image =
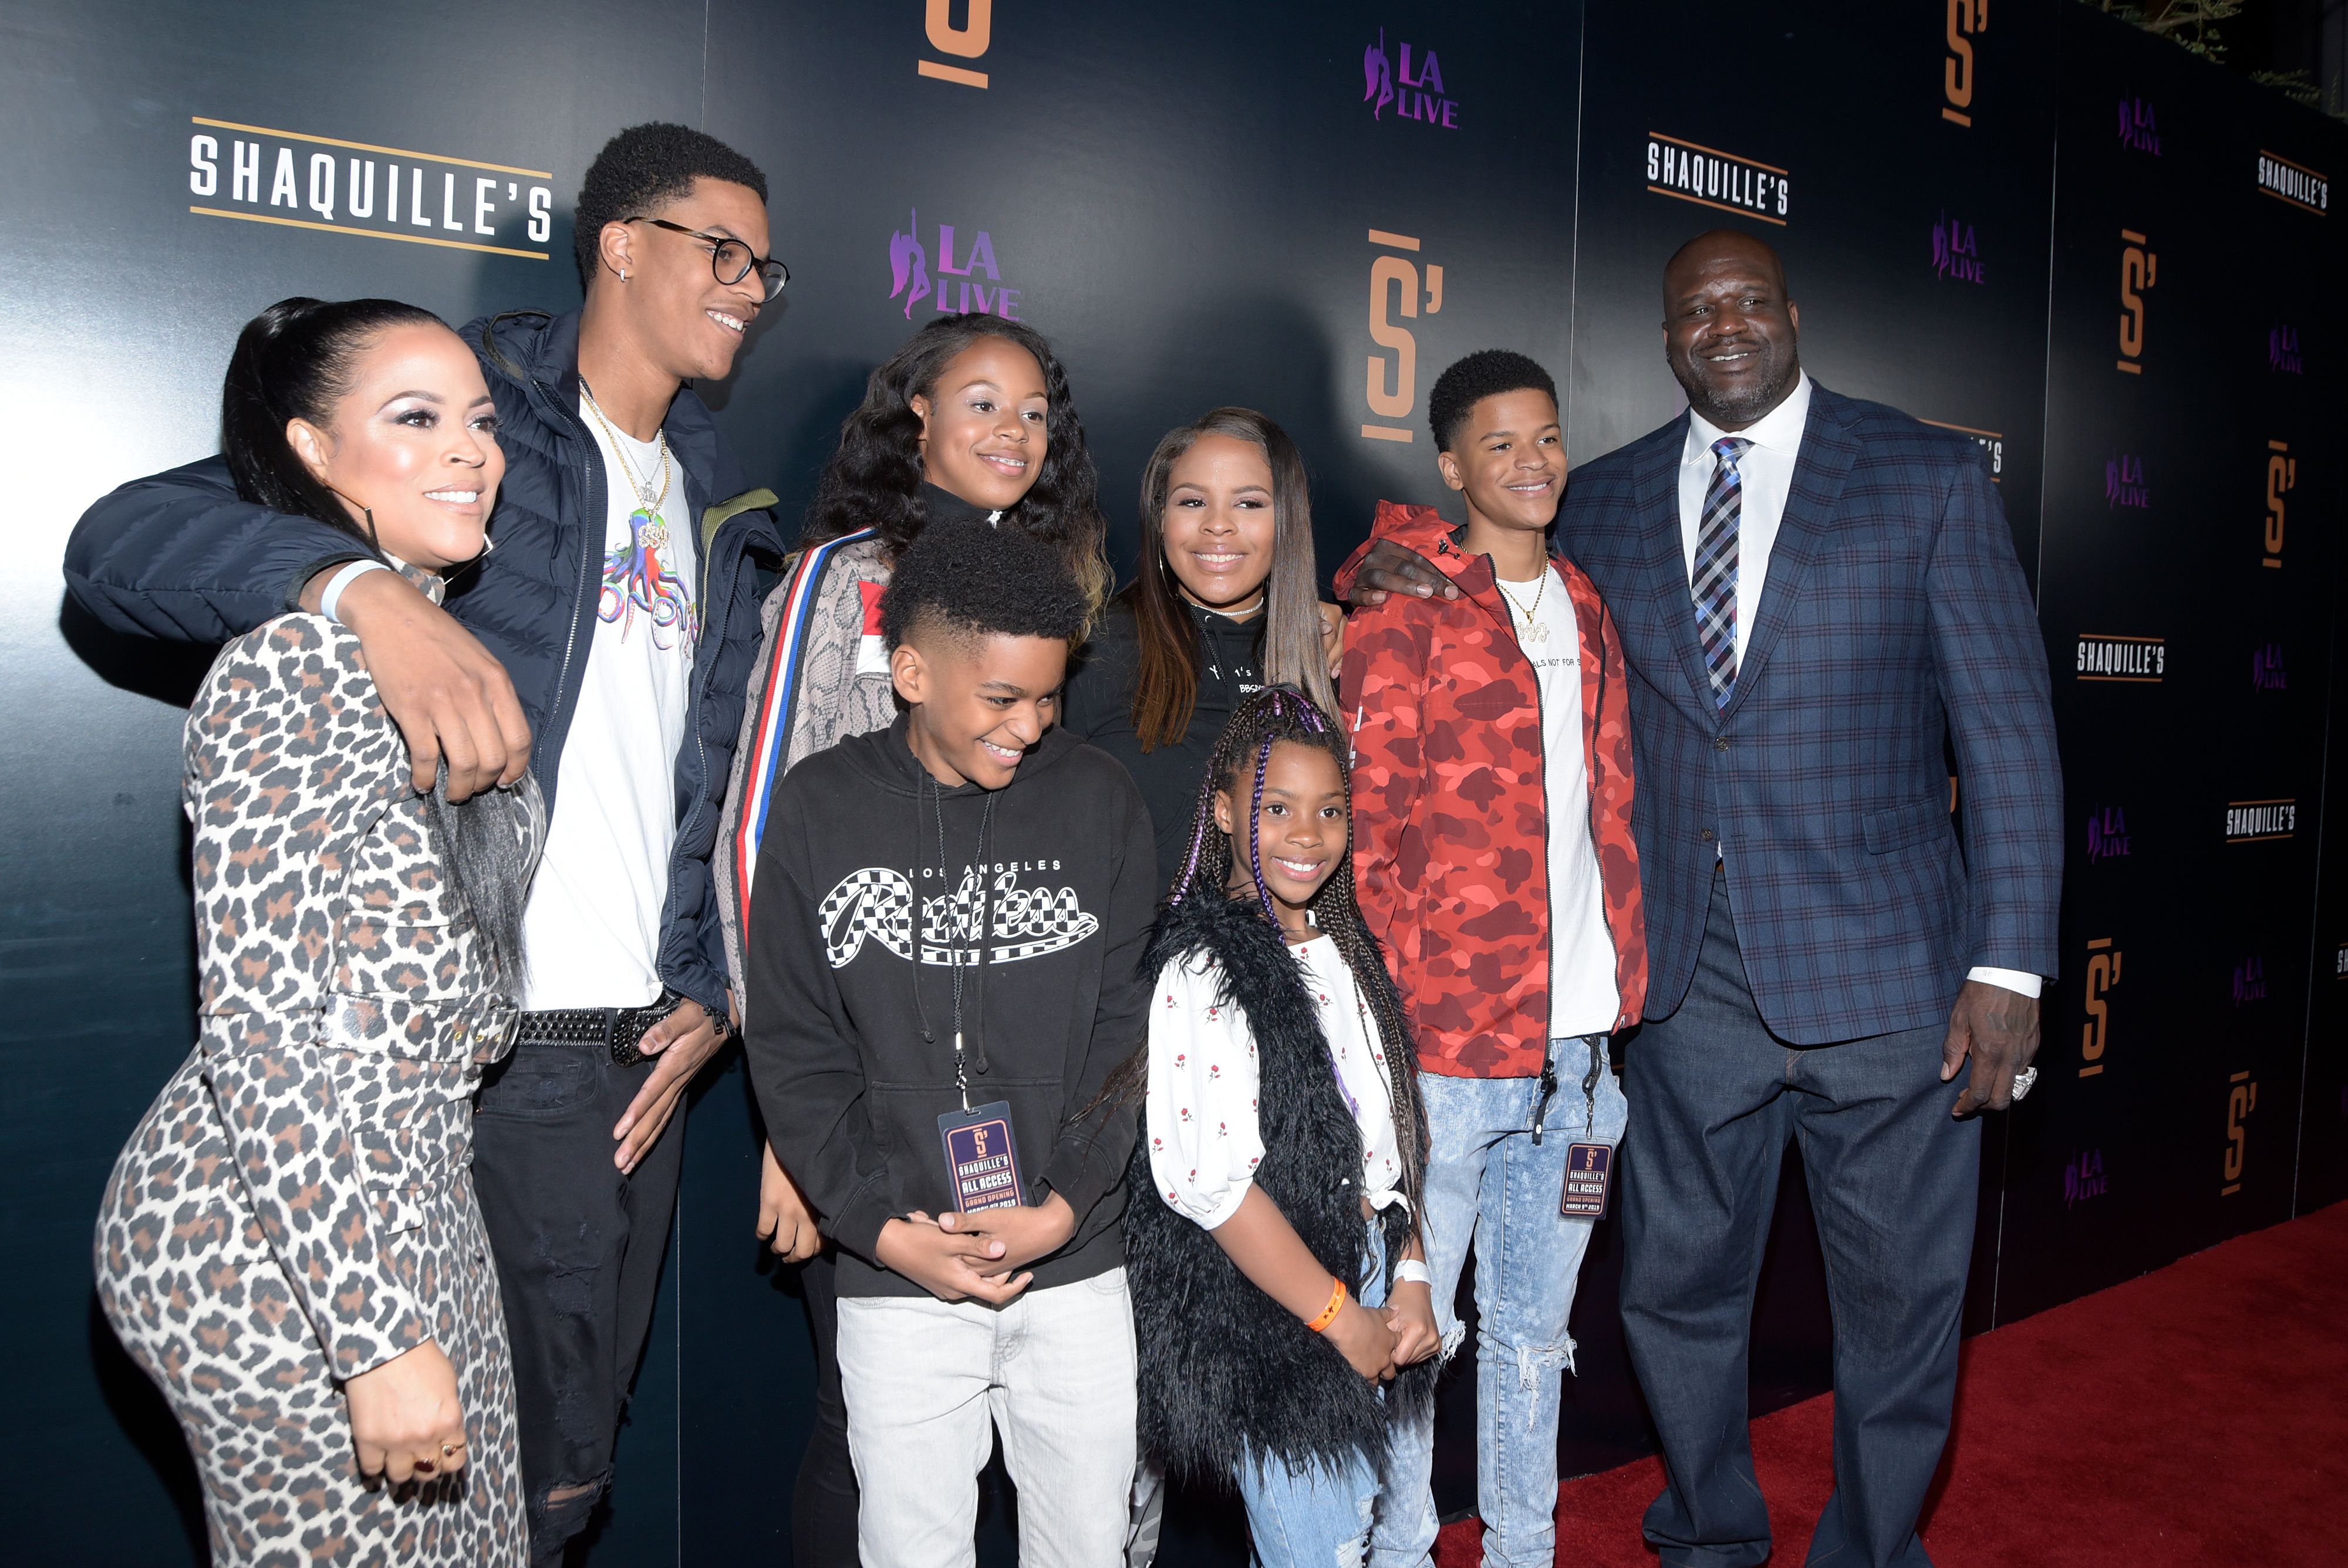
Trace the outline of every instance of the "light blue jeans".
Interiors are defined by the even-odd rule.
[[[1486,1568],[1549,1568],[1554,1554],[1560,1372],[1572,1370],[1574,1345],[1568,1332],[1569,1316],[1593,1222],[1560,1214],[1569,1144],[1587,1140],[1619,1144],[1628,1114],[1602,1036],[1553,1039],[1550,1058],[1557,1081],[1535,1143],[1534,1118],[1542,1095],[1539,1079],[1468,1079],[1421,1072],[1418,1076],[1431,1139],[1423,1220],[1436,1314],[1447,1358],[1465,1334],[1452,1307],[1471,1236],[1478,1259],[1478,1486]],[[1430,1484],[1434,1435],[1432,1408],[1421,1419],[1395,1422],[1372,1542],[1371,1568],[1420,1568],[1430,1562],[1438,1527]],[[1589,1100],[1581,1088],[1595,1050],[1599,1069]]]
[[[1262,1568],[1355,1568],[1365,1563],[1380,1478],[1366,1456],[1356,1453],[1337,1468],[1315,1465],[1294,1471],[1274,1460],[1262,1465],[1243,1460],[1234,1475],[1249,1520],[1253,1563]],[[1364,1307],[1382,1307],[1385,1298],[1385,1245],[1381,1230],[1373,1222],[1364,1272],[1367,1281],[1357,1297]]]

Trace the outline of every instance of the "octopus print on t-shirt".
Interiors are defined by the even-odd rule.
[[[602,622],[618,624],[623,641],[641,624],[656,648],[664,651],[698,641],[697,614],[685,579],[670,566],[679,553],[671,547],[668,526],[662,517],[638,507],[627,518],[628,539],[605,552],[598,615]]]
[[[644,1006],[662,994],[658,944],[677,819],[675,784],[677,755],[685,741],[699,632],[693,512],[685,496],[682,467],[662,440],[637,442],[582,395],[579,415],[602,456],[606,497],[596,624],[570,724],[562,739],[548,847],[525,909],[526,1005],[532,1009]]]

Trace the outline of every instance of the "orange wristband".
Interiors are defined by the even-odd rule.
[[[1342,1278],[1333,1278],[1333,1293],[1327,1304],[1318,1317],[1309,1321],[1306,1326],[1310,1331],[1318,1334],[1323,1332],[1337,1317],[1347,1297],[1347,1288]]]

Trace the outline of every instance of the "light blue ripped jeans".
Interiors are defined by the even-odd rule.
[[[1432,1146],[1424,1182],[1424,1227],[1436,1315],[1448,1358],[1465,1334],[1452,1307],[1471,1236],[1478,1259],[1478,1487],[1486,1568],[1548,1568],[1553,1560],[1560,1376],[1574,1364],[1568,1320],[1593,1222],[1560,1214],[1569,1144],[1592,1140],[1619,1144],[1628,1114],[1602,1036],[1556,1038],[1550,1047],[1556,1083],[1534,1142],[1534,1119],[1542,1096],[1538,1078],[1473,1079],[1419,1073]],[[1438,1527],[1431,1489],[1433,1412],[1394,1423],[1369,1560],[1373,1568],[1420,1568],[1430,1562]],[[1588,1100],[1582,1089],[1595,1046],[1600,1068]]]
[[[1380,1479],[1366,1455],[1354,1453],[1341,1466],[1291,1470],[1275,1460],[1261,1466],[1244,1460],[1234,1475],[1249,1520],[1252,1563],[1259,1568],[1359,1568],[1365,1562]],[[1370,1226],[1360,1305],[1370,1309],[1383,1307],[1385,1296],[1385,1253],[1382,1231],[1375,1221]]]

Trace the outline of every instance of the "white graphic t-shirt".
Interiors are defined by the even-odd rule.
[[[1563,580],[1552,570],[1546,581],[1500,582],[1522,651],[1535,668],[1543,715],[1544,776],[1547,800],[1551,961],[1551,1038],[1611,1031],[1619,1011],[1615,950],[1606,925],[1601,877],[1591,825],[1591,799],[1583,736],[1582,676],[1577,616]],[[1529,626],[1523,610],[1533,610]]]
[[[658,957],[669,861],[677,825],[675,770],[688,723],[690,681],[699,632],[694,537],[682,466],[660,442],[640,443],[598,415],[582,395],[578,416],[602,456],[608,507],[595,627],[576,706],[564,741],[546,847],[530,890],[523,921],[528,973],[524,1007],[538,1009],[643,1006],[662,991]],[[648,509],[639,487],[659,500]]]

